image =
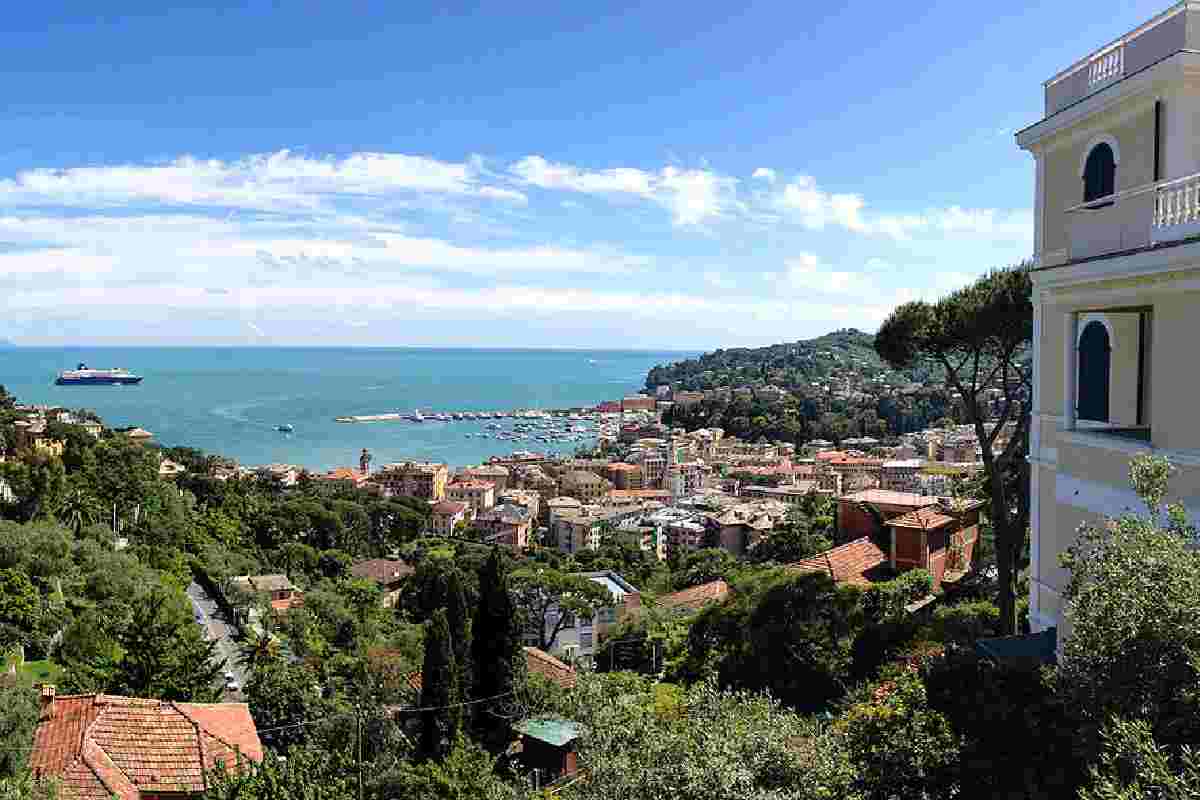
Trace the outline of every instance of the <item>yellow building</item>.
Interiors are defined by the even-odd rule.
[[[371,479],[393,495],[414,497],[435,502],[446,499],[446,489],[449,473],[447,465],[443,463],[423,462],[404,462],[385,465]]]
[[[1017,134],[1017,143],[1035,159],[1034,388],[1030,449],[1032,465],[1030,618],[1036,632],[1057,626],[1062,641],[1062,593],[1068,578],[1056,556],[1073,542],[1078,523],[1142,506],[1128,486],[1128,463],[1134,455],[1154,450],[1179,467],[1171,487],[1195,519],[1200,508],[1200,426],[1196,419],[1195,347],[1200,331],[1200,129],[1200,87],[1192,79],[1200,65],[1200,24],[1195,3],[1182,2],[1060,72],[1044,84],[1045,117]]]

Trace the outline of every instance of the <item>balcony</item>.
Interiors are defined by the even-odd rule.
[[[1048,117],[1128,76],[1138,72],[1179,51],[1197,48],[1198,31],[1189,29],[1187,22],[1189,2],[1180,2],[1132,31],[1086,56],[1045,82],[1045,116]]]
[[[1068,258],[1072,261],[1147,247],[1200,235],[1200,172],[1177,179],[1156,182],[1120,192],[1066,209],[1068,236]]]

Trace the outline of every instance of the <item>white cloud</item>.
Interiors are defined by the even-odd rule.
[[[865,299],[876,291],[871,281],[859,273],[822,268],[818,256],[808,253],[803,253],[786,261],[784,270],[781,276],[783,284],[798,293],[818,293],[828,295],[841,295]]]
[[[759,167],[754,170],[751,176],[752,178],[765,180],[769,183],[774,183],[777,177],[776,171],[770,168],[764,167]]]
[[[522,203],[525,195],[510,189],[480,185],[480,168],[477,162],[454,163],[421,156],[393,153],[356,153],[341,159],[310,157],[283,150],[274,153],[253,155],[235,161],[199,160],[186,155],[163,165],[122,165],[26,170],[9,179],[0,180],[0,205],[21,206],[51,205],[77,207],[105,207],[144,204],[274,210],[284,208],[314,209],[330,196],[371,197],[406,192],[472,196]]]
[[[603,195],[624,195],[655,201],[671,211],[675,224],[683,226],[693,226],[722,215],[735,200],[737,180],[708,169],[683,169],[669,165],[656,172],[624,167],[600,170],[590,170],[567,164],[553,163],[538,155],[530,155],[511,165],[510,172],[523,182],[544,189]]]
[[[994,209],[965,209],[957,206],[914,213],[869,215],[865,213],[866,201],[861,195],[849,193],[829,193],[820,189],[814,177],[801,175],[790,181],[768,201],[768,205],[787,219],[791,219],[812,230],[819,230],[835,225],[854,233],[886,236],[898,240],[905,240],[919,234],[930,235],[939,234],[1021,242],[1032,238],[1032,212],[1027,210],[1005,211]]]
[[[591,194],[629,194],[648,197],[652,194],[653,174],[634,168],[619,168],[600,170],[586,170],[570,165],[553,163],[538,155],[530,155],[511,165],[510,172],[526,183],[545,189],[565,190]]]

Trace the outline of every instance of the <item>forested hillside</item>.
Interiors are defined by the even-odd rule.
[[[810,388],[813,382],[831,378],[846,379],[855,384],[882,377],[884,383],[896,384],[940,382],[944,375],[935,364],[923,363],[903,371],[892,370],[874,351],[874,336],[850,327],[812,339],[757,348],[720,349],[699,357],[653,368],[647,375],[646,388],[652,391],[659,385],[670,384],[677,390],[700,390],[728,386],[772,384],[793,391]]]
[[[719,350],[699,357],[651,369],[645,384],[650,391],[663,384],[670,384],[675,392],[709,390],[721,387],[777,387],[782,393],[763,392],[711,394],[699,403],[676,407],[666,420],[670,423],[691,430],[702,427],[719,427],[743,439],[765,439],[801,443],[813,439],[839,440],[861,436],[884,437],[920,430],[957,414],[944,385],[942,370],[928,361],[899,372],[889,367],[875,354],[873,335],[854,329],[844,329],[810,340],[766,347]]]

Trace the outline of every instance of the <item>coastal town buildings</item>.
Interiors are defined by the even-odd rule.
[[[485,481],[492,483],[497,493],[503,492],[510,484],[510,469],[502,464],[486,464],[470,467],[460,471],[458,477],[463,480]]]
[[[604,465],[603,474],[612,484],[615,489],[623,490],[644,488],[643,476],[641,466],[621,462],[615,462]]]
[[[1031,482],[1030,621],[1035,632],[1056,628],[1060,643],[1068,633],[1063,618],[1063,594],[1069,576],[1057,556],[1073,543],[1079,524],[1142,506],[1128,485],[1128,463],[1133,456],[1152,452],[1166,457],[1176,468],[1170,487],[1194,522],[1200,514],[1200,430],[1194,415],[1195,380],[1187,350],[1196,340],[1200,271],[1196,192],[1200,182],[1200,151],[1196,148],[1198,92],[1192,78],[1200,43],[1194,3],[1178,3],[1114,42],[1092,52],[1044,83],[1044,117],[1016,134],[1016,141],[1034,158],[1033,390],[1030,441]]]
[[[476,515],[495,506],[495,485],[489,481],[477,480],[459,480],[447,485],[445,492],[449,500],[466,503]]]
[[[540,493],[534,490],[520,489],[507,489],[496,493],[496,505],[511,504],[523,507],[528,511],[533,525],[537,525],[543,516],[542,499]]]
[[[449,473],[447,465],[442,463],[409,461],[385,465],[372,476],[372,480],[385,488],[388,494],[395,496],[409,496],[436,502],[445,499]]]
[[[478,513],[474,519],[473,526],[481,535],[485,543],[504,545],[518,551],[526,548],[530,542],[530,536],[535,519],[527,508],[511,503],[504,503]]]
[[[432,534],[443,536],[453,536],[461,525],[468,525],[473,518],[471,507],[465,502],[444,500],[435,504],[431,508],[430,525]]]
[[[597,502],[606,495],[608,491],[614,488],[612,483],[594,472],[582,469],[575,469],[560,475],[559,486],[562,495],[573,497],[584,503],[590,503]]]

